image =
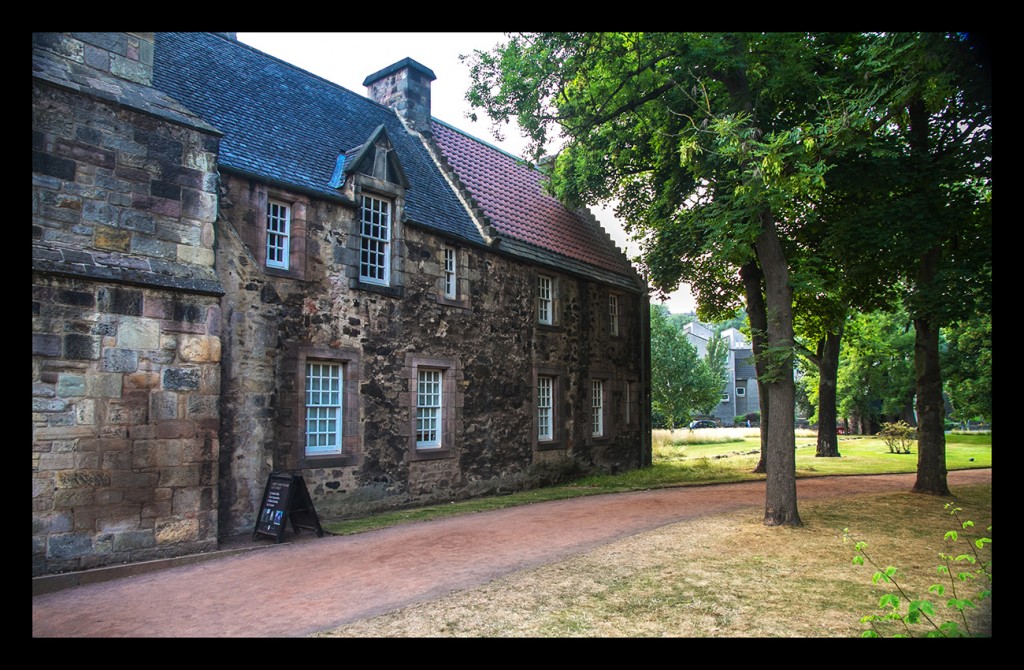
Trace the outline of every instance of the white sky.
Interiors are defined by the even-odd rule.
[[[239,41],[299,67],[361,95],[367,95],[362,83],[365,77],[408,56],[431,69],[437,77],[431,84],[432,116],[519,157],[527,143],[514,125],[503,128],[504,141],[495,140],[491,132],[491,121],[482,110],[476,110],[480,120],[473,124],[467,117],[471,107],[464,97],[470,86],[469,67],[458,58],[475,50],[489,51],[506,39],[502,33],[441,32],[421,33],[264,33],[238,32]],[[593,207],[592,210],[616,243],[632,258],[639,253],[636,244],[629,239],[609,209]],[[665,303],[673,314],[694,311],[694,301],[685,286]]]

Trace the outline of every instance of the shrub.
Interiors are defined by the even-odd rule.
[[[890,566],[883,569],[866,553],[867,543],[850,538],[848,529],[844,529],[844,541],[854,541],[855,554],[853,560],[854,565],[869,564],[877,569],[872,578],[873,583],[891,584],[897,590],[881,596],[878,607],[883,613],[866,615],[859,620],[869,625],[861,637],[884,637],[887,633],[892,637],[912,637],[923,631],[923,637],[970,637],[978,635],[973,631],[966,611],[976,607],[975,602],[963,592],[972,581],[980,580],[980,589],[974,597],[978,602],[991,598],[991,538],[987,536],[977,537],[972,541],[955,529],[946,533],[943,539],[955,545],[953,553],[939,552],[941,562],[936,571],[946,583],[934,583],[927,589],[929,593],[941,598],[949,595],[944,605],[952,612],[952,619],[944,621],[928,598],[915,598],[904,589],[896,567]],[[960,519],[960,509],[947,502],[943,509],[948,509],[964,532],[974,528],[974,521]],[[966,543],[969,552],[956,553],[961,543]],[[986,530],[990,536],[992,527],[988,526]]]
[[[889,449],[890,453],[900,453],[907,454],[911,453],[911,446],[916,440],[916,429],[910,426],[905,422],[901,420],[895,422],[883,423],[879,434],[885,442]]]

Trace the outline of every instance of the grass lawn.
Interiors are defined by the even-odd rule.
[[[652,466],[616,475],[596,475],[561,485],[506,495],[389,512],[352,520],[320,519],[324,530],[333,534],[346,535],[416,521],[572,497],[665,487],[763,479],[765,475],[752,472],[759,459],[760,439],[758,429],[728,428],[722,429],[677,430],[673,432],[657,430],[652,435],[653,453]],[[857,436],[839,436],[840,458],[820,458],[815,456],[816,435],[813,431],[797,430],[796,445],[796,477],[915,472],[917,467],[916,443],[909,454],[893,454],[880,438]],[[947,433],[946,438],[947,470],[991,467],[991,433]]]
[[[904,492],[800,503],[801,527],[763,525],[763,510],[745,510],[672,524],[536,569],[520,571],[481,586],[315,634],[319,637],[660,637],[828,638],[861,636],[873,626],[861,617],[884,614],[879,602],[898,593],[897,587],[872,576],[893,565],[895,582],[912,597],[932,601],[936,625],[954,621],[973,636],[992,636],[991,598],[978,598],[979,590],[992,587],[990,579],[976,573],[977,565],[953,564],[953,580],[936,573],[944,554],[974,554],[972,540],[991,536],[991,484],[958,488],[955,502],[962,510],[960,518],[977,524],[963,529],[945,506],[946,498]],[[417,520],[580,495],[764,478],[750,472],[758,460],[759,439],[755,430],[721,429],[700,431],[655,432],[653,465],[636,472],[589,478],[542,490],[380,515],[368,519],[323,524],[326,531],[348,533]],[[916,472],[916,444],[909,454],[892,454],[881,439],[841,435],[838,445],[842,458],[815,458],[814,435],[797,433],[797,477]],[[947,469],[991,467],[991,434],[947,434]],[[935,629],[924,622],[910,625],[888,621],[874,623],[880,636],[923,636]],[[965,621],[946,605],[950,598],[971,600]],[[854,542],[864,542],[865,565],[854,564]],[[977,560],[991,562],[991,543],[980,549]],[[929,593],[930,585],[945,582],[946,594]],[[953,529],[961,532],[955,541],[947,533]]]

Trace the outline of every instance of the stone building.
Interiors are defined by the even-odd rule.
[[[33,38],[33,575],[207,550],[221,538],[252,531],[266,478],[273,470],[302,474],[320,514],[340,517],[539,486],[585,472],[626,470],[650,463],[647,287],[589,212],[568,210],[543,193],[541,171],[430,116],[430,69],[408,58],[365,78],[368,96],[358,95],[236,41],[229,33],[49,33]]]
[[[729,327],[716,336],[725,340],[728,354],[726,360],[726,380],[718,403],[709,417],[723,426],[735,426],[736,418],[755,413],[760,413],[759,389],[757,382],[752,345],[740,331]],[[717,335],[711,325],[696,321],[684,324],[683,331],[688,341],[695,347],[700,358],[706,357],[709,340]]]

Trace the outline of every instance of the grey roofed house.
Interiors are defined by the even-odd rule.
[[[339,518],[544,485],[588,472],[628,470],[650,463],[648,294],[646,284],[589,212],[568,210],[543,192],[541,171],[429,114],[430,67],[408,59],[367,74],[368,96],[353,92],[218,33],[36,33],[33,44],[33,575],[202,552],[255,527],[267,478],[274,472],[301,476],[320,515]]]
[[[728,341],[729,350],[726,365],[727,380],[723,388],[720,401],[713,411],[712,416],[726,426],[734,426],[736,417],[760,412],[759,393],[751,343],[736,328],[730,328],[717,335]],[[707,341],[715,335],[712,326],[696,321],[684,325],[683,329],[688,341],[695,346],[701,358],[707,355]]]

